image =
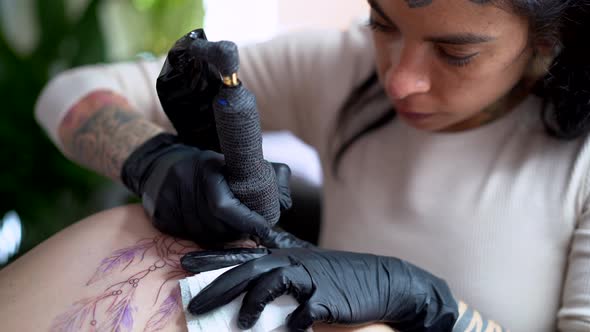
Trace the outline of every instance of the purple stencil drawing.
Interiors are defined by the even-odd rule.
[[[77,302],[66,312],[57,317],[53,322],[50,328],[50,332],[71,332],[84,330],[87,319],[89,315],[93,310],[96,304],[95,299],[85,299]]]
[[[134,313],[139,310],[146,311],[152,316],[143,330],[149,332],[162,330],[182,308],[179,286],[174,287],[168,296],[156,307],[161,292],[169,281],[177,280],[188,275],[180,268],[180,257],[186,253],[199,249],[189,243],[165,236],[158,236],[151,239],[140,240],[135,245],[115,251],[108,257],[102,260],[91,279],[87,282],[87,286],[92,284],[96,285],[102,278],[117,272],[120,276],[116,274],[118,281],[106,285],[98,295],[75,302],[68,310],[55,318],[50,329],[51,332],[68,332],[89,331],[94,332],[109,331],[124,332],[133,330],[135,322]],[[136,308],[134,301],[135,292],[146,278],[161,278],[163,274],[152,274],[156,271],[163,271],[165,279],[157,289],[153,289],[155,301],[149,304],[143,302]],[[123,274],[130,264],[134,264],[133,271]]]
[[[129,305],[125,307],[125,308],[122,315],[121,322],[120,324],[127,329],[130,330],[132,329],[133,323],[132,310],[130,306],[131,305]]]
[[[182,307],[180,287],[175,285],[171,291],[168,297],[163,301],[158,310],[150,319],[146,325],[144,332],[154,332],[161,331],[166,325]]]
[[[121,332],[133,330],[133,309],[130,302],[133,300],[134,289],[129,292],[129,293],[122,297],[117,299],[109,308],[106,313],[106,319],[102,323],[97,330],[98,332],[103,331],[114,331]]]
[[[155,246],[154,240],[145,240],[133,246],[115,251],[112,255],[104,259],[103,259],[101,263],[90,280],[88,281],[87,285],[90,285],[108,275],[120,267],[123,266],[120,271],[124,271],[129,265],[133,263],[136,257],[141,257],[139,261],[143,260],[146,251]]]
[[[163,287],[170,281],[173,280],[178,280],[190,276],[190,274],[185,271],[181,270],[182,271],[174,270],[167,273],[167,277],[168,277],[160,286],[157,293],[155,298],[154,305],[156,304],[158,300]]]

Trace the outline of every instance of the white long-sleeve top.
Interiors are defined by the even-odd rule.
[[[420,131],[396,120],[365,136],[352,145],[342,160],[339,179],[332,173],[333,147],[337,117],[350,93],[374,71],[372,40],[366,27],[355,27],[346,32],[330,31],[302,33],[281,37],[267,43],[240,48],[240,79],[257,97],[263,130],[285,129],[291,131],[318,150],[324,174],[324,201],[321,242],[324,247],[394,256],[407,260],[446,280],[456,296],[481,312],[486,318],[494,320],[513,331],[590,331],[590,188],[589,183],[590,151],[586,137],[570,141],[559,141],[547,135],[540,120],[540,99],[531,96],[509,114],[485,126],[458,133],[435,133]],[[57,128],[66,111],[89,91],[107,89],[121,93],[140,111],[153,121],[170,128],[157,99],[155,82],[162,65],[161,61],[81,67],[62,74],[50,82],[39,99],[36,110],[38,119],[58,146]],[[352,133],[387,107],[386,97],[382,92],[379,97],[355,103],[357,117],[344,128]]]

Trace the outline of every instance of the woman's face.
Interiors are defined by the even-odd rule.
[[[528,23],[526,19],[490,4],[478,4],[470,0],[436,0],[432,1],[388,0],[368,0],[371,7],[371,20],[379,78],[401,118],[413,127],[431,131],[460,130],[480,125],[491,116],[490,112],[498,112],[498,108],[492,106],[515,87],[530,63],[533,51],[529,44]]]

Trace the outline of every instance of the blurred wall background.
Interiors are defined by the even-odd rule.
[[[345,28],[354,20],[367,15],[369,9],[364,0],[73,0],[0,0],[0,88],[2,99],[0,118],[0,140],[2,147],[0,155],[0,266],[20,255],[64,227],[92,213],[124,203],[129,199],[128,193],[121,187],[70,162],[52,145],[34,119],[33,110],[37,96],[49,79],[62,71],[72,67],[101,62],[109,62],[162,55],[183,34],[196,27],[204,26],[210,40],[229,39],[241,44],[260,42],[292,30],[308,28]],[[315,152],[298,141],[287,133],[267,133],[264,140],[265,156],[269,159],[287,162],[299,174],[317,185],[321,184],[321,176]]]

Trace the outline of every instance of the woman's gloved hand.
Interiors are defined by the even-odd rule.
[[[304,331],[316,322],[352,325],[383,321],[399,331],[451,331],[458,316],[458,306],[446,283],[442,280],[415,266],[397,258],[347,252],[300,248],[288,249],[272,249],[256,248],[221,251],[209,251],[189,253],[182,258],[181,263],[184,269],[194,273],[245,263],[226,272],[215,280],[190,301],[188,309],[192,314],[199,315],[230,302],[243,292],[247,292],[243,300],[238,319],[238,326],[245,330],[255,324],[266,304],[285,294],[292,294],[301,305],[288,317],[287,325],[291,331]]]
[[[308,247],[312,245],[289,234],[270,227],[264,218],[247,207],[234,197],[223,175],[224,159],[221,154],[207,150],[203,150],[180,143],[176,136],[169,134],[159,134],[146,142],[130,155],[123,167],[121,178],[124,184],[133,192],[141,197],[143,205],[156,228],[163,232],[174,236],[192,240],[205,247],[220,247],[225,243],[255,237],[261,245],[274,248],[287,247]],[[281,210],[289,209],[291,205],[289,185],[290,171],[286,164],[273,164],[279,188]]]

